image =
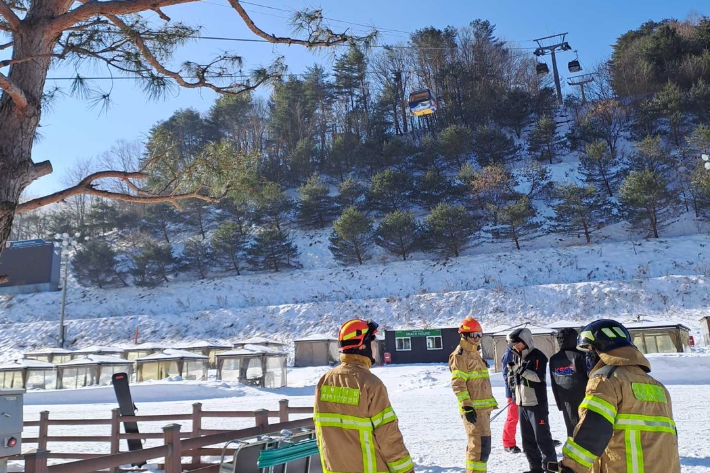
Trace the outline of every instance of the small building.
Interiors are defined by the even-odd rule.
[[[459,343],[460,337],[458,333],[458,328],[441,328],[437,329],[417,329],[385,330],[385,351],[391,354],[391,363],[396,364],[419,363],[438,363],[447,362],[449,356]]]
[[[72,358],[73,351],[60,348],[47,348],[22,354],[24,359],[31,359],[51,363],[57,365],[71,360]]]
[[[97,355],[109,357],[123,358],[125,359],[124,349],[120,348],[104,346],[91,346],[82,349],[78,349],[72,352],[72,359],[79,359],[91,355]]]
[[[320,334],[314,334],[300,339],[294,340],[295,354],[294,366],[298,367],[313,366],[325,366],[339,362],[338,342],[336,337]]]
[[[549,358],[558,351],[558,346],[556,338],[557,331],[554,329],[530,325],[526,325],[533,335],[533,342],[536,348],[540,350]],[[520,327],[512,327],[492,334],[495,354],[494,358],[496,371],[502,371],[501,359],[508,345],[506,338],[511,331]]]
[[[146,356],[135,360],[136,366],[136,381],[161,380],[172,377],[179,376],[185,380],[206,380],[209,360],[208,356],[177,349],[166,349],[161,352]]]
[[[690,351],[690,329],[681,323],[672,321],[657,321],[649,319],[637,320],[622,323],[629,331],[632,337],[634,345],[643,353],[647,354],[660,353],[681,353]]]
[[[56,389],[57,385],[57,366],[51,363],[29,359],[23,359],[5,363],[0,365],[0,389]]]
[[[287,353],[274,348],[257,345],[247,345],[241,348],[216,354],[217,364],[217,379],[224,381],[236,381],[243,384],[273,389],[287,386]]]
[[[6,248],[0,253],[0,274],[8,276],[7,282],[0,283],[0,294],[28,294],[40,292],[57,291],[59,287],[61,260],[59,250],[52,242],[46,242],[42,239],[10,242]]]
[[[247,339],[238,341],[233,344],[233,348],[236,349],[242,348],[248,345],[257,345],[265,347],[274,348],[281,350],[285,350],[288,344],[283,342],[280,342],[262,337],[254,337]]]
[[[82,358],[76,358],[64,363],[58,365],[58,387],[61,389],[74,389],[89,386],[104,386],[111,385],[112,381],[112,377],[114,373],[126,373],[130,376],[132,372],[133,365],[130,361],[116,357],[101,355],[90,354]]]
[[[216,368],[216,354],[222,352],[232,350],[233,346],[229,344],[223,344],[204,341],[196,341],[196,342],[177,344],[174,348],[192,353],[203,355],[209,357],[209,368]]]
[[[710,315],[702,317],[700,320],[701,324],[701,330],[703,338],[704,343],[705,347],[710,346]]]
[[[130,361],[134,361],[139,358],[145,357],[161,351],[169,347],[162,344],[152,343],[143,343],[138,345],[134,345],[124,349],[125,358]]]

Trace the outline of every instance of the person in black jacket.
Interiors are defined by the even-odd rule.
[[[566,328],[558,332],[557,339],[561,350],[551,357],[550,362],[551,386],[558,409],[562,411],[568,437],[573,437],[575,427],[579,421],[578,409],[585,396],[585,391],[588,379],[586,363],[586,354],[576,348],[577,340],[577,331],[571,328]]]
[[[557,458],[555,448],[549,427],[546,376],[548,359],[542,352],[534,347],[531,331],[527,328],[519,328],[512,331],[507,338],[509,345],[514,349],[515,361],[508,365],[509,371],[510,383],[514,388],[514,399],[519,408],[519,421],[523,447],[530,469],[527,473],[545,473],[548,462],[556,462]]]

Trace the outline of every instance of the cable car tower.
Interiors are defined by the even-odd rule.
[[[555,84],[558,101],[560,105],[563,103],[562,98],[560,81],[559,76],[556,59],[556,51],[568,51],[572,49],[570,45],[565,40],[565,38],[568,33],[563,33],[540,38],[533,40],[538,44],[538,48],[534,51],[534,55],[538,57],[538,58],[549,53],[551,55],[553,70]],[[542,42],[547,42],[547,40],[557,40],[554,44],[543,45]],[[537,69],[540,76],[541,68],[539,63]],[[544,69],[547,69],[546,64]]]
[[[594,78],[594,73],[587,73],[589,74],[584,74],[577,76],[568,79],[567,84],[571,86],[579,86],[581,95],[581,103],[584,104],[586,100],[584,88],[586,84],[593,82]]]

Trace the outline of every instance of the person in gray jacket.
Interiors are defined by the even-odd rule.
[[[556,462],[557,458],[555,448],[549,427],[546,376],[548,359],[541,351],[535,348],[531,331],[527,328],[519,328],[512,331],[507,337],[507,341],[512,348],[515,356],[514,362],[508,364],[509,372],[509,383],[514,390],[514,399],[519,408],[519,422],[522,440],[523,451],[526,456],[530,469],[527,473],[545,473],[548,462]]]

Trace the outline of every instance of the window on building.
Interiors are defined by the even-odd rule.
[[[399,338],[396,338],[396,351],[411,351],[411,338],[407,337],[403,337]]]
[[[440,336],[427,336],[426,338],[427,350],[438,350],[443,349],[442,341],[442,337]]]

